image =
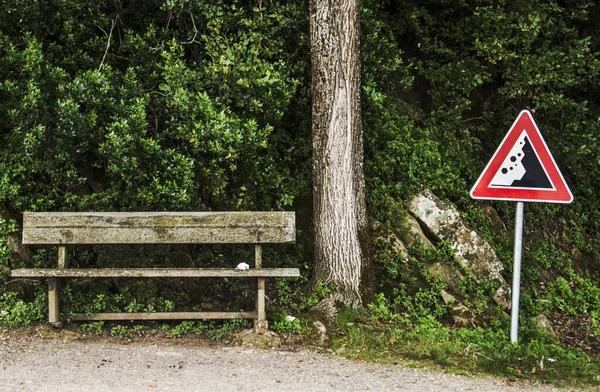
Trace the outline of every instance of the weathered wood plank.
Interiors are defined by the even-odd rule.
[[[295,212],[95,212],[41,212],[37,213],[25,212],[23,219],[23,244],[136,244],[183,243],[295,243]]]
[[[48,317],[49,323],[54,324],[59,322],[59,284],[58,279],[54,278],[48,279]]]
[[[60,324],[59,316],[60,312],[60,304],[61,280],[57,278],[49,278],[48,281],[48,305],[49,309],[48,314],[48,319],[50,324],[56,326]],[[64,269],[66,262],[66,250],[64,245],[60,245],[62,246],[58,246],[58,269],[60,270]]]
[[[188,269],[184,268],[168,269],[155,268],[121,269],[98,269],[17,269],[11,271],[11,277],[30,278],[105,278],[111,277],[132,278],[189,278],[212,277],[238,277],[242,278],[251,277],[297,277],[301,275],[298,268],[265,268],[245,270],[225,269]]]
[[[62,245],[58,246],[58,268],[60,269],[64,269],[66,265],[66,246]]]
[[[268,327],[266,318],[265,301],[265,278],[257,278],[257,288],[256,307],[258,315],[256,321],[255,328],[261,329],[259,328],[267,329]]]
[[[257,317],[254,324],[255,330],[258,333],[267,329],[268,329],[268,324],[266,319],[265,300],[265,278],[258,278],[257,281],[256,308],[257,313]],[[255,245],[255,268],[262,269],[262,247],[259,245]]]
[[[242,318],[253,319],[257,319],[257,312],[253,311],[249,311],[247,312],[172,312],[140,313],[100,313],[88,315],[86,314],[76,314],[73,319],[77,321],[89,321],[112,320],[180,320],[219,319],[234,319],[241,315]]]

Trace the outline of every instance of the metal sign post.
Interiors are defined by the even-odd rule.
[[[511,310],[511,331],[510,335],[512,344],[518,342],[519,309],[520,291],[521,262],[523,231],[524,202],[518,202],[516,209],[515,224],[514,247],[513,281],[512,287]]]

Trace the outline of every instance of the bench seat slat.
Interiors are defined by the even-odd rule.
[[[17,269],[11,271],[12,277],[31,278],[104,278],[112,277],[133,278],[186,278],[209,277],[300,277],[299,269],[295,268],[264,268],[244,270],[228,269],[197,269],[175,268],[171,269],[157,268],[104,269],[99,268],[95,269]]]

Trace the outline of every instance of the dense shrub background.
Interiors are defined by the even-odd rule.
[[[303,56],[302,9],[296,5],[271,4],[265,11],[243,2],[133,1],[125,5],[117,1],[87,2],[60,1],[38,2],[3,2],[3,17],[0,23],[2,54],[2,185],[0,197],[16,210],[150,210],[262,209],[283,208],[309,184],[300,166],[292,164],[296,158],[306,160],[307,152],[295,139],[306,135],[306,127],[292,127],[291,117],[302,103],[302,79],[307,58]]]

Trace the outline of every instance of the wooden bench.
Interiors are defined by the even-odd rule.
[[[92,213],[50,212],[26,213],[23,218],[23,244],[39,245],[44,244],[58,245],[58,265],[56,269],[16,269],[11,272],[12,277],[27,278],[48,278],[49,323],[60,326],[59,313],[59,280],[63,278],[200,278],[204,277],[257,278],[256,310],[243,312],[208,312],[116,313],[76,314],[73,320],[156,320],[179,319],[231,319],[239,316],[254,320],[255,331],[268,329],[265,310],[265,277],[296,277],[300,275],[298,268],[262,268],[262,244],[295,243],[295,212],[106,212]],[[102,268],[74,269],[66,268],[66,245],[93,244],[255,244],[255,265],[248,270],[228,269],[179,268],[132,268],[106,269]]]

